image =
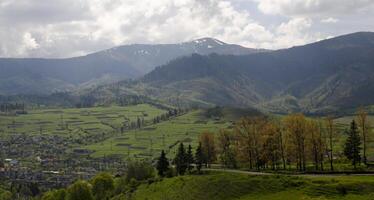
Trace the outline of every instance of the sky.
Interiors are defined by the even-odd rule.
[[[121,45],[140,43],[152,44],[165,43],[179,43],[205,37],[212,37],[228,43],[233,43],[252,48],[278,49],[301,45],[340,35],[361,31],[374,31],[374,0],[0,0],[0,57],[29,57],[62,58],[82,55]]]

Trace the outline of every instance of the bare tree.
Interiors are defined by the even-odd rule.
[[[363,141],[363,161],[366,166],[367,163],[367,158],[366,154],[367,146],[367,139],[369,126],[367,118],[367,113],[363,107],[360,107],[357,113],[357,119],[359,126],[360,127]]]
[[[326,129],[328,134],[329,142],[329,149],[328,149],[330,164],[330,170],[332,171],[334,170],[333,165],[333,142],[335,130],[335,126],[334,122],[333,117],[330,116],[326,118]]]

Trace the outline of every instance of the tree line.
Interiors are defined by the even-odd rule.
[[[185,151],[182,142],[180,145],[173,163],[178,174],[183,174],[192,161],[199,171],[201,166],[210,167],[211,164],[215,163],[227,168],[247,168],[253,170],[295,170],[303,172],[308,171],[334,171],[338,162],[341,163],[351,163],[354,169],[361,164],[368,165],[367,154],[368,139],[370,131],[370,125],[368,121],[367,112],[361,108],[350,124],[349,128],[341,129],[332,117],[318,118],[309,118],[301,114],[291,114],[281,118],[274,118],[263,116],[249,117],[245,117],[236,122],[234,128],[230,129],[221,129],[218,133],[204,132],[199,136],[199,144],[197,147],[193,158],[189,158],[192,154]],[[158,167],[162,175],[169,165],[165,162]],[[345,139],[344,146],[339,142],[341,139]],[[192,151],[190,145],[187,151]],[[160,158],[165,156],[164,151]],[[164,158],[159,163],[163,160],[168,160]]]

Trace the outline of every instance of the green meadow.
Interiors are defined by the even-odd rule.
[[[285,200],[283,199],[292,200],[341,200],[369,200],[374,199],[374,177],[370,176],[345,176],[315,177],[311,176],[305,177],[273,175],[261,176],[224,172],[215,172],[202,175],[193,175],[163,179],[150,184],[148,183],[140,185],[135,192],[132,199],[137,200],[152,200],[185,199],[204,200],[208,199],[223,200]]]
[[[144,127],[138,130],[131,130],[120,135],[98,143],[85,147],[85,148],[96,151],[92,156],[97,157],[115,155],[127,158],[153,158],[159,155],[159,152],[163,149],[167,152],[169,157],[173,157],[178,142],[182,142],[187,145],[190,144],[195,147],[198,137],[201,132],[208,131],[216,132],[220,129],[229,127],[231,123],[227,121],[213,120],[205,118],[201,110],[195,110],[183,115],[155,124]]]
[[[74,108],[70,109],[52,109],[32,110],[28,111],[28,114],[12,116],[0,116],[0,131],[2,137],[7,137],[13,134],[43,135],[50,134],[65,137],[77,138],[92,135],[96,135],[112,133],[114,134],[118,132],[124,123],[135,122],[138,117],[142,118],[146,121],[152,121],[153,118],[166,112],[167,111],[145,104],[140,104],[140,105],[121,107],[117,106],[105,107],[86,108],[78,109]]]

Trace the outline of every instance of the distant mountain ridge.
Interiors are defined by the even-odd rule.
[[[223,55],[213,54],[206,56],[196,54],[178,59],[157,68],[135,83],[124,83],[113,86],[104,87],[91,93],[95,96],[105,91],[106,97],[115,97],[124,94],[141,94],[157,98],[176,105],[180,104],[203,105],[221,105],[241,107],[253,107],[268,110],[274,112],[308,112],[333,111],[365,105],[374,104],[374,32],[360,32],[321,41],[311,44],[281,50],[245,55]]]
[[[152,45],[142,44],[126,45],[117,47],[80,57],[61,59],[47,59],[27,58],[23,59],[13,58],[0,58],[0,94],[6,95],[25,94],[47,94],[57,91],[70,91],[80,87],[87,88],[131,78],[137,78],[151,71],[157,66],[166,64],[172,60],[182,56],[187,56],[196,53],[203,55],[207,55],[211,53],[240,55],[261,52],[266,50],[260,50],[247,48],[237,45],[228,44],[212,38],[205,38],[178,44],[156,44]]]

